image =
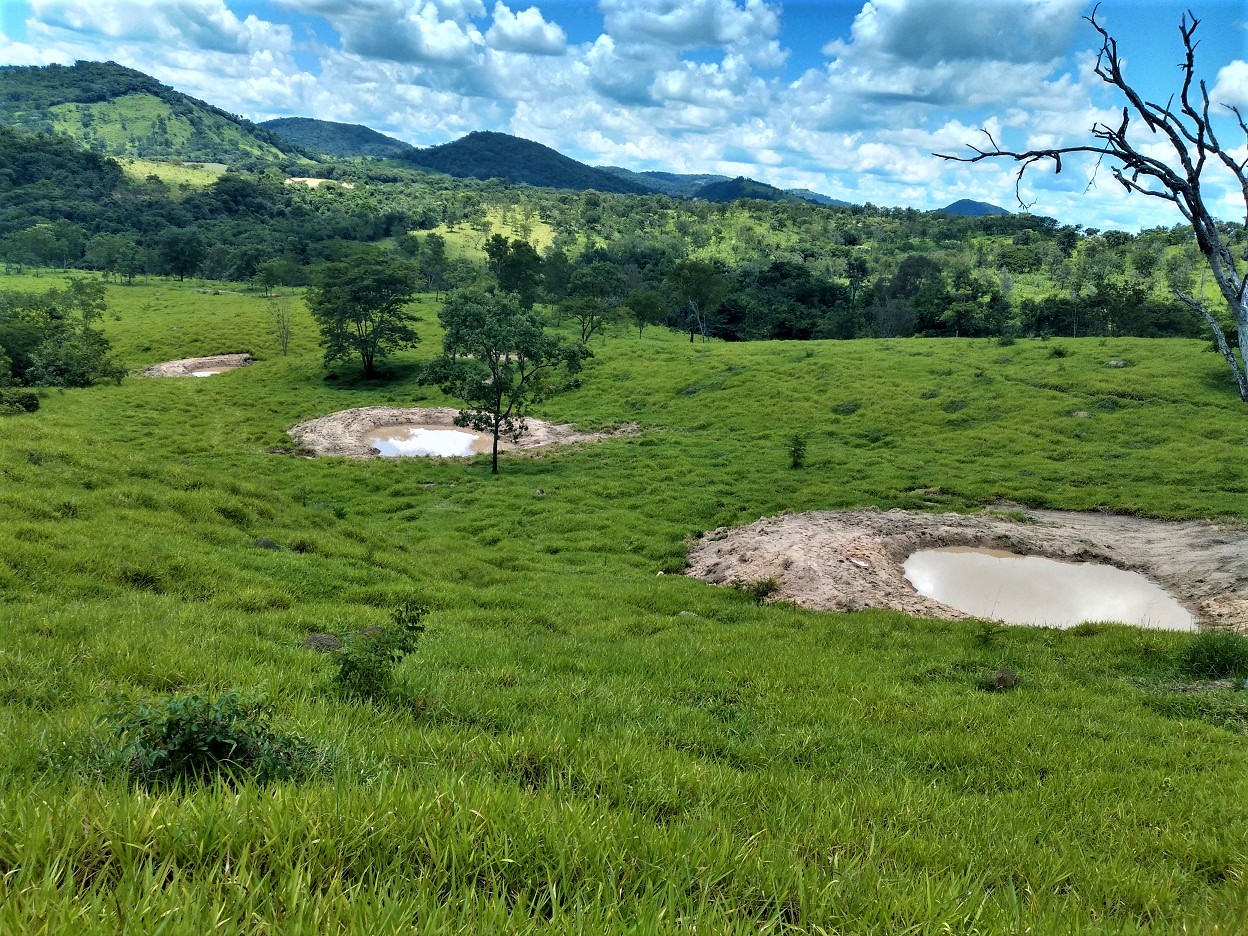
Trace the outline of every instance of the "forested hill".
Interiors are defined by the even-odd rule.
[[[65,135],[103,154],[222,163],[233,165],[270,161],[290,163],[307,160],[310,154],[266,129],[178,91],[141,72],[110,62],[79,62],[72,66],[0,66],[0,122],[26,130]]]
[[[410,152],[401,158],[408,164],[462,178],[502,179],[514,184],[526,184],[538,187],[582,191],[592,189],[601,192],[621,194],[651,194],[650,189],[576,161],[544,145],[503,133],[481,131],[471,133],[455,142]]]
[[[649,171],[639,172],[616,166],[599,166],[598,169],[662,194],[685,198],[697,196],[700,189],[708,183],[728,181],[728,177],[714,174],[682,174],[658,171]]]
[[[308,150],[333,157],[344,158],[360,157],[386,159],[408,155],[415,150],[411,145],[362,125],[341,123],[302,117],[286,117],[264,121],[259,125],[287,141]]]
[[[960,199],[939,210],[949,215],[969,217],[982,217],[994,215],[1006,215],[1010,213],[1008,210],[992,204],[968,199]]]
[[[773,186],[744,177],[738,177],[734,179],[710,183],[704,186],[696,193],[696,197],[713,202],[731,202],[740,199],[751,199],[780,202],[787,201],[806,201],[802,196],[782,190]]]

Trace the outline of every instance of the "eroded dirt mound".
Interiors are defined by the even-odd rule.
[[[999,512],[970,515],[867,510],[782,515],[732,530],[722,528],[706,535],[690,549],[688,574],[714,584],[745,583],[774,578],[780,586],[770,597],[817,609],[844,611],[878,608],[937,618],[964,619],[970,616],[918,594],[905,577],[902,564],[913,551],[951,546],[987,547],[1075,562],[1101,562],[1141,573],[1164,587],[1194,614],[1202,627],[1248,631],[1248,530],[1227,528],[1207,521],[1168,522],[1114,515],[1010,508],[1010,516]]]
[[[250,357],[246,352],[185,359],[165,362],[151,366],[142,372],[144,377],[188,377],[207,372],[217,373],[243,367],[250,363]]]
[[[366,458],[377,456],[378,452],[364,437],[369,433],[385,426],[416,424],[453,427],[458,410],[444,407],[416,408],[382,407],[364,407],[331,414],[301,423],[290,429],[288,433],[300,446],[320,455]],[[526,419],[527,429],[518,442],[500,442],[500,450],[516,451],[576,442],[594,441],[614,435],[635,433],[638,428],[633,424],[611,432],[583,433],[568,425],[558,425],[535,419]]]

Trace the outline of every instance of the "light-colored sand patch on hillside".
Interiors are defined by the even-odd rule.
[[[211,373],[218,373],[246,366],[250,363],[250,355],[245,353],[228,354],[184,359],[160,363],[147,368],[141,374],[147,377],[182,377],[201,376]]]
[[[356,184],[349,182],[340,182],[336,180],[311,177],[289,177],[283,181],[287,185],[303,184],[311,188],[317,188],[323,185],[337,185],[346,189],[354,189]]]
[[[369,458],[378,456],[378,451],[364,437],[380,427],[408,424],[454,427],[458,409],[443,407],[364,407],[334,413],[301,423],[291,428],[288,433],[300,446],[322,456],[340,456],[354,458]],[[531,418],[526,420],[526,430],[517,442],[500,440],[500,450],[513,451],[529,450],[553,445],[595,441],[615,435],[635,434],[638,428],[632,424],[609,432],[583,433],[568,425],[559,425]]]
[[[1169,591],[1194,615],[1202,629],[1230,629],[1248,633],[1248,530],[1202,521],[1168,522],[1119,515],[1010,508],[1008,516],[999,511],[970,515],[867,510],[789,514],[763,519],[742,528],[715,530],[691,545],[688,574],[714,584],[746,583],[774,578],[779,585],[769,600],[787,600],[809,608],[843,611],[877,608],[936,618],[964,619],[970,616],[918,594],[905,577],[902,562],[916,550],[955,546],[985,547],[1073,562],[1101,562],[1143,574]]]

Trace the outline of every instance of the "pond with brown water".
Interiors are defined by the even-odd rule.
[[[988,549],[951,547],[914,552],[904,562],[905,576],[921,595],[976,617],[1001,621],[1008,624],[1067,627],[1090,621],[1114,621],[1148,628],[1197,631],[1194,616],[1167,592],[1141,574],[1098,563],[1073,563]]]

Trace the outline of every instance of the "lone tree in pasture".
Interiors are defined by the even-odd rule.
[[[438,384],[445,393],[463,400],[466,404],[457,417],[456,424],[492,434],[492,473],[498,474],[499,438],[517,441],[525,429],[525,415],[530,405],[541,400],[546,393],[549,375],[562,365],[570,375],[578,372],[589,352],[581,346],[564,343],[558,336],[546,334],[541,314],[521,307],[514,295],[473,291],[452,292],[438,316],[444,328],[443,356],[428,367],[426,381]]]
[[[393,351],[415,346],[419,340],[413,326],[418,317],[407,306],[416,291],[417,271],[414,266],[378,249],[363,250],[346,261],[325,264],[314,273],[312,285],[306,293],[307,306],[319,326],[325,347],[324,358],[326,365],[359,356],[365,376],[375,375],[377,361]]]
[[[1245,221],[1248,225],[1248,161],[1237,147],[1224,145],[1216,135],[1210,98],[1205,81],[1195,76],[1195,35],[1199,22],[1190,12],[1181,17],[1180,30],[1185,56],[1180,68],[1181,84],[1177,102],[1172,98],[1161,104],[1146,100],[1125,77],[1117,41],[1097,19],[1098,7],[1086,18],[1102,39],[1094,74],[1124,97],[1120,122],[1094,124],[1090,131],[1093,142],[1075,146],[1016,151],[1003,148],[986,130],[987,148],[970,146],[973,156],[935,155],[961,163],[1003,158],[1020,163],[1016,176],[1016,196],[1025,208],[1020,189],[1025,171],[1035,163],[1051,161],[1056,172],[1061,173],[1063,155],[1087,153],[1106,161],[1115,180],[1129,192],[1172,202],[1192,228],[1198,248],[1231,315],[1239,349],[1237,354],[1216,315],[1206,307],[1202,293],[1181,282],[1173,285],[1178,298],[1205,319],[1231,371],[1242,400],[1248,402],[1248,304],[1244,263],[1248,261],[1248,247],[1236,258],[1231,227],[1218,221],[1206,200],[1209,169],[1224,168],[1233,179],[1244,201]],[[1238,107],[1221,104],[1247,139],[1248,124]]]

